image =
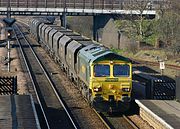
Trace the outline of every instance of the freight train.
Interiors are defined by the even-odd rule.
[[[62,70],[66,72],[69,79],[73,81],[81,91],[83,95],[91,106],[100,112],[124,112],[128,110],[130,105],[131,98],[132,82],[132,65],[129,59],[122,56],[116,54],[106,47],[102,45],[68,29],[58,26],[54,24],[50,24],[46,20],[38,19],[31,19],[29,22],[31,36],[35,39],[47,49],[50,54],[59,64]]]

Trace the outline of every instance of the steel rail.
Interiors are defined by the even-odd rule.
[[[74,128],[77,129],[78,129],[78,127],[74,121],[68,110],[63,101],[60,97],[54,85],[49,76],[47,72],[40,61],[36,54],[32,48],[29,42],[21,31],[17,26],[16,24],[16,26],[17,28],[26,42],[27,44],[30,48],[33,54],[40,66],[43,71],[43,72],[50,84],[58,100],[64,109]]]
[[[27,23],[22,20],[18,19],[17,23],[18,22],[19,22],[29,27],[28,23]]]
[[[26,66],[26,68],[27,70],[31,81],[36,95],[36,97],[40,106],[42,112],[45,120],[46,122],[47,128],[50,129],[50,127],[46,116],[45,113],[44,109],[40,100],[40,98],[37,92],[37,91],[34,80],[33,79],[32,74],[30,70],[29,66],[27,62],[27,60],[23,51],[22,46],[17,36],[17,34],[13,28],[14,34],[15,32],[15,37],[19,45],[20,49],[24,62]]]
[[[109,125],[108,122],[107,123],[105,119],[108,119],[106,118],[104,119],[94,108],[93,110],[104,124],[107,128],[107,129],[111,129],[112,127],[111,126],[113,125]],[[139,129],[139,127],[131,120],[125,115],[122,115],[122,116],[130,125],[130,127],[131,125],[133,129]]]
[[[123,117],[133,128],[134,129],[139,129],[139,127],[131,120],[125,115],[123,115]]]
[[[93,110],[97,115],[99,118],[104,124],[107,128],[107,129],[111,129],[110,125],[108,125],[108,124],[97,111],[93,108]]]

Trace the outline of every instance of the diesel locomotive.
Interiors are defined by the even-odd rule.
[[[83,36],[70,30],[57,25],[48,23],[46,20],[38,19],[36,18],[29,21],[30,32],[32,37],[34,38],[48,50],[51,56],[58,62],[60,66],[67,74],[70,79],[75,83],[82,93],[82,94],[86,99],[90,105],[94,107],[97,111],[104,112],[123,112],[128,111],[131,99],[132,81],[132,65],[129,59],[122,56],[116,54],[106,47],[89,39],[89,38]]]

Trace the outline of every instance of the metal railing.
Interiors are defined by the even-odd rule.
[[[8,5],[9,4],[11,6],[9,7],[27,8],[63,8],[88,9],[125,9],[131,7],[135,8],[134,7],[133,5],[143,5],[141,4],[147,5],[147,9],[157,8],[158,7],[163,5],[164,4],[168,4],[168,1],[166,0],[144,0],[140,1],[134,0],[23,0],[25,1],[19,0],[11,0],[10,3],[4,0],[1,0],[0,3],[0,7],[7,7]]]

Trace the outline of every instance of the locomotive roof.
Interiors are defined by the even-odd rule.
[[[119,60],[127,62],[131,61],[127,58],[117,54],[111,51],[107,48],[101,45],[97,44],[93,44],[88,46],[87,46],[83,48],[80,50],[80,54],[89,62],[94,62],[94,63],[99,61],[108,60]]]
[[[127,62],[129,62],[131,61],[127,58],[117,54],[111,51],[109,51],[101,55],[96,59],[92,62],[95,62],[105,60],[119,60]]]

